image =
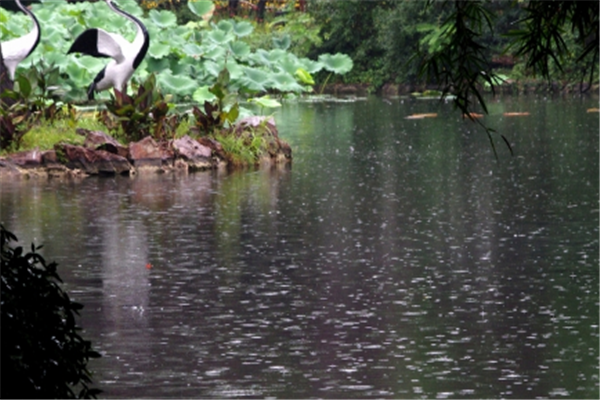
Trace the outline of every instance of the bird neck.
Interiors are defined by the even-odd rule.
[[[144,58],[147,52],[149,45],[149,34],[144,24],[136,17],[122,10],[115,4],[110,0],[106,0],[107,5],[115,12],[123,16],[133,22],[137,27],[138,31],[134,40],[134,44],[140,46],[138,53],[135,58],[133,65],[134,69],[137,68]]]
[[[24,7],[20,1],[21,0],[16,0],[16,3],[19,8],[33,20],[34,26],[32,32],[35,36],[35,42],[34,44],[27,54],[28,57],[32,52],[33,52],[40,42],[41,30],[39,22],[35,16],[28,8]]]

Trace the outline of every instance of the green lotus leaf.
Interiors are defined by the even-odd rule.
[[[280,49],[274,49],[266,53],[266,55],[267,59],[272,63],[280,60],[287,54],[284,50]]]
[[[290,47],[291,43],[291,38],[289,34],[286,34],[281,37],[273,37],[272,41],[276,49],[286,50]]]
[[[170,11],[164,10],[158,11],[154,9],[149,12],[150,18],[155,24],[161,28],[166,28],[174,26],[177,24],[177,19],[174,13]]]
[[[69,76],[71,80],[76,87],[88,87],[92,80],[92,78],[87,70],[83,69],[78,65],[74,63],[67,65],[66,72]]]
[[[251,103],[254,103],[262,107],[270,108],[274,108],[281,107],[281,102],[280,104],[277,100],[270,98],[269,94],[258,98],[251,98],[247,100]]]
[[[202,17],[210,12],[214,9],[214,5],[212,1],[208,0],[191,0],[187,2],[189,8],[197,17]]]
[[[295,72],[295,76],[303,83],[307,85],[314,85],[315,83],[310,73],[304,69],[302,68],[298,68]]]
[[[251,34],[254,29],[253,25],[250,22],[246,21],[241,21],[236,23],[235,24],[233,30],[236,36],[239,37],[243,37]]]
[[[170,60],[170,69],[174,75],[180,75],[191,76],[191,65],[197,62],[194,58],[190,57],[185,57],[180,59],[172,58]]]
[[[151,41],[148,51],[150,56],[159,59],[164,57],[170,53],[170,45],[166,44],[156,41]]]
[[[112,0],[122,10],[139,18],[143,17],[144,12],[143,11],[136,1],[124,0],[116,1]],[[124,17],[118,16],[119,18],[123,18]],[[116,13],[110,13],[114,15]]]
[[[184,54],[188,56],[199,56],[203,54],[204,53],[204,49],[200,46],[194,43],[186,43],[182,48]]]
[[[282,58],[278,61],[277,66],[278,66],[286,72],[290,74],[295,74],[297,69],[300,68],[300,64],[298,58],[294,55],[290,53],[286,54],[285,54],[283,58]]]
[[[220,60],[224,58],[226,53],[226,48],[222,46],[212,46],[208,48],[204,52],[203,56],[208,59],[213,60]]]
[[[216,28],[228,34],[228,33],[232,32],[233,28],[233,22],[228,20],[221,20],[216,26]]]
[[[216,96],[209,91],[210,86],[202,86],[197,88],[194,92],[192,96],[193,100],[199,103],[200,104],[204,104],[205,101],[211,102],[215,101],[217,99]]]
[[[214,77],[218,77],[219,73],[220,72],[222,68],[215,62],[210,60],[203,62],[204,69],[208,74]]]
[[[238,41],[234,41],[236,42],[231,42],[229,45],[231,52],[235,57],[239,58],[243,58],[245,57],[249,54],[251,50],[249,45],[244,42]]]
[[[271,76],[270,87],[283,92],[291,91],[292,92],[302,92],[304,89],[297,82],[294,77],[286,72],[280,72]]]
[[[339,53],[334,54],[336,55],[327,54],[323,54],[319,56],[319,62],[321,62],[326,70],[339,74],[344,74],[350,71],[353,67],[353,63],[349,56]]]
[[[323,64],[317,61],[314,61],[307,58],[301,58],[298,60],[301,67],[311,74],[314,74],[318,72],[322,69],[323,69]]]
[[[223,45],[233,40],[234,38],[233,34],[224,32],[225,31],[217,30],[213,30],[209,32],[208,32],[206,36],[209,40],[216,44],[221,45]]]
[[[145,61],[147,62],[147,69],[150,73],[154,72],[158,73],[170,67],[170,63],[168,58],[163,58],[157,59],[153,57],[146,57]]]
[[[187,95],[191,95],[198,86],[196,81],[186,76],[177,75],[173,75],[170,71],[164,71],[157,76],[157,81],[159,85],[166,93],[170,93],[179,95],[183,96]]]

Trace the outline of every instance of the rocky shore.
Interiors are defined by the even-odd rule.
[[[189,172],[225,168],[231,167],[230,159],[220,144],[213,139],[206,137],[195,139],[187,135],[180,138],[158,143],[151,136],[124,146],[104,132],[79,129],[76,132],[86,137],[83,145],[57,143],[52,150],[28,150],[0,157],[0,177],[44,177],[51,178],[96,176],[107,175],[131,175],[144,172],[159,173],[174,171],[184,171]],[[278,164],[291,162],[291,149],[289,145],[278,138],[275,130],[273,134],[273,145],[269,146],[269,151],[256,164]]]

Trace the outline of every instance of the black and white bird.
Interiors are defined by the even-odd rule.
[[[16,0],[17,6],[32,19],[34,25],[32,30],[30,32],[23,36],[0,43],[2,50],[3,63],[8,69],[10,79],[14,81],[15,72],[18,64],[31,54],[39,44],[41,32],[40,26],[38,20],[32,12],[21,4],[20,0]]]
[[[117,7],[112,0],[105,0],[107,4],[112,10],[133,22],[137,27],[137,32],[134,41],[130,42],[118,34],[110,33],[102,29],[89,29],[80,34],[69,49],[68,54],[77,52],[96,57],[108,57],[113,59],[97,75],[87,91],[89,101],[94,98],[94,93],[114,87],[122,92],[126,89],[126,84],[146,55],[150,41],[147,29],[139,19]]]

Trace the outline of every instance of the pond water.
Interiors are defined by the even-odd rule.
[[[599,125],[598,114],[585,111],[598,105],[598,98],[504,97],[490,102],[490,114],[482,121],[505,135],[513,146],[514,157],[496,135],[497,161],[484,131],[475,123],[461,119],[452,106],[429,101],[370,98],[352,102],[288,104],[275,114],[281,136],[293,146],[293,165],[245,172],[148,175],[66,181],[25,180],[1,182],[0,219],[28,249],[30,243],[43,244],[42,254],[49,261],[56,261],[71,297],[85,305],[80,321],[84,334],[104,357],[90,363],[95,383],[108,398],[192,397],[363,398],[522,398],[549,397],[598,398],[599,392]],[[407,114],[437,112],[438,118],[406,119]],[[504,112],[528,111],[530,116],[504,117]]]

